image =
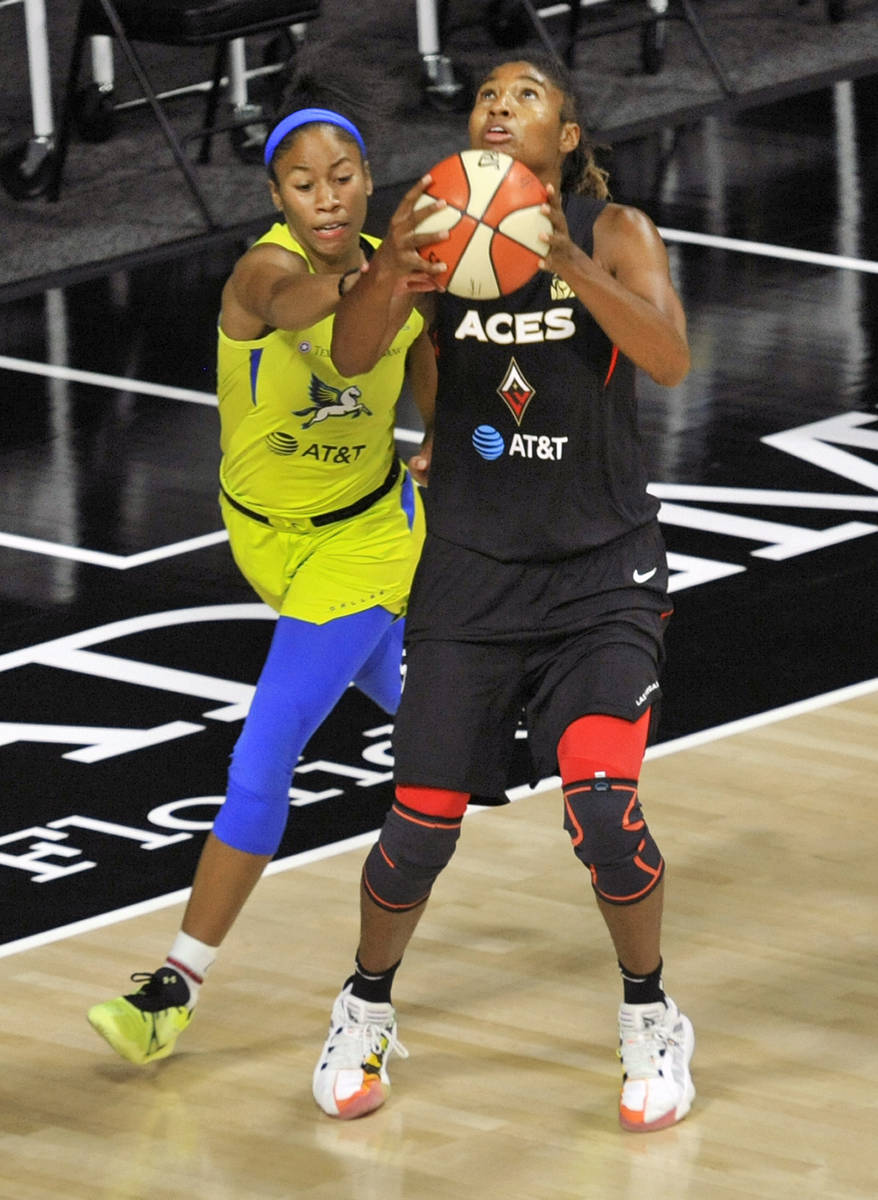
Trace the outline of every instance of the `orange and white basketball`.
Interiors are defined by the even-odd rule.
[[[423,207],[443,198],[447,206],[418,224],[417,233],[448,231],[449,239],[421,247],[419,253],[429,261],[446,263],[448,270],[436,278],[452,294],[469,299],[488,300],[511,293],[523,285],[537,272],[539,260],[548,248],[539,235],[552,232],[551,219],[539,210],[548,198],[543,184],[526,166],[501,151],[472,149],[459,152],[441,161],[429,172],[433,180],[415,207]]]

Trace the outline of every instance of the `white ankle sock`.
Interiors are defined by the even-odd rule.
[[[217,957],[219,947],[213,947],[181,931],[177,935],[165,962],[181,974],[189,987],[189,997],[188,1006],[190,1010],[194,1008],[207,971]]]

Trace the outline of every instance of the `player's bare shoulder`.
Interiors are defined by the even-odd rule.
[[[255,340],[270,331],[261,315],[273,290],[281,280],[295,275],[308,276],[308,264],[302,256],[276,243],[259,242],[247,250],[238,260],[223,289],[220,324],[224,333],[234,340]]]
[[[617,273],[619,267],[640,256],[664,258],[665,250],[659,231],[649,216],[641,210],[633,206],[609,202],[595,220],[593,256],[602,266],[613,274]]]
[[[233,271],[231,279],[241,281],[252,281],[253,277],[270,276],[279,273],[308,275],[309,271],[308,265],[303,255],[275,242],[259,241],[248,249],[238,260]]]

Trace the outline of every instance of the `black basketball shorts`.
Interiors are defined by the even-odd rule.
[[[504,564],[429,536],[418,569],[407,618],[405,683],[394,731],[395,777],[398,783],[445,788],[500,798],[509,786],[516,731],[522,722],[527,729],[533,781],[558,774],[557,743],[568,725],[583,715],[600,714],[635,720],[659,701],[664,632],[673,607],[667,592],[668,575],[661,533],[656,522],[608,545],[559,563]]]

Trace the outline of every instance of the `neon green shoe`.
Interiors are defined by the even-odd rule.
[[[190,1023],[193,1013],[186,1005],[189,995],[187,983],[171,968],[166,966],[154,973],[137,973],[131,976],[133,982],[144,982],[137,992],[95,1005],[87,1012],[88,1021],[120,1056],[133,1063],[142,1065],[167,1057],[173,1050],[178,1036]]]

